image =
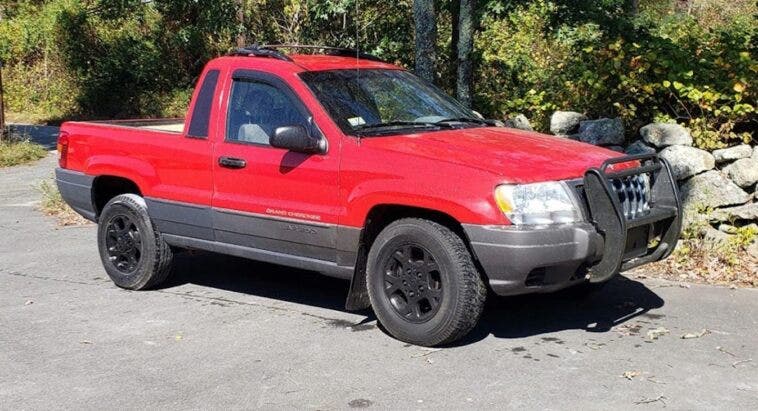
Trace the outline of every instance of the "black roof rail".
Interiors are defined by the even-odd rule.
[[[361,52],[355,49],[337,47],[313,45],[283,44],[260,45],[254,44],[254,45],[236,49],[231,55],[246,56],[251,56],[270,57],[285,61],[291,61],[293,60],[284,53],[279,51],[279,49],[292,49],[315,50],[323,51],[324,54],[329,55],[347,57],[352,57],[380,62],[386,62],[378,57],[367,53]]]
[[[267,48],[263,46],[258,46],[257,44],[253,44],[253,45],[240,48],[236,48],[235,50],[230,53],[230,55],[235,56],[248,56],[265,57],[269,57],[284,61],[292,62],[293,60],[285,54],[271,48]]]

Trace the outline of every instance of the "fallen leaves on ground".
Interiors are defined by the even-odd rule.
[[[643,398],[640,400],[634,402],[636,405],[653,403],[656,402],[660,402],[664,404],[665,405],[666,404],[664,400],[666,399],[666,397],[661,395],[655,398]]]
[[[584,343],[585,346],[593,350],[597,350],[602,348],[607,344],[603,343],[599,343],[594,341],[588,341]]]
[[[633,380],[636,377],[642,374],[638,371],[625,371],[621,376],[629,380]]]
[[[687,333],[681,336],[681,339],[693,339],[702,337],[708,334],[710,334],[710,331],[706,329],[702,329],[700,332],[694,333]]]
[[[424,352],[411,355],[411,358],[425,357],[434,353],[442,350],[443,349],[435,348],[429,348],[423,347],[420,349]]]
[[[721,346],[717,346],[716,349],[721,352],[729,355],[733,357],[736,357],[736,355],[728,351],[722,347]]]
[[[664,327],[657,327],[657,328],[649,330],[646,335],[649,340],[655,340],[664,335],[669,334],[670,331]]]
[[[642,327],[642,325],[638,323],[634,323],[630,324],[623,324],[612,328],[612,330],[624,336],[630,336],[639,334]]]
[[[731,288],[744,287],[758,287],[758,257],[752,255],[747,251],[745,246],[735,246],[731,248],[719,247],[713,245],[701,238],[681,240],[674,254],[665,260],[645,265],[631,272],[633,278],[642,279],[654,277],[675,281],[683,281],[727,286]]]
[[[738,364],[739,365],[751,362],[754,361],[751,359],[747,359],[743,360],[737,361],[731,364],[733,368],[738,368]]]

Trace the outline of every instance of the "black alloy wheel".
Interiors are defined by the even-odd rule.
[[[135,223],[128,215],[115,215],[108,221],[106,231],[106,245],[108,257],[111,263],[122,273],[127,274],[135,271],[139,264],[142,254],[142,243],[140,230]]]
[[[397,248],[387,259],[384,266],[385,293],[395,311],[408,321],[416,323],[427,321],[437,313],[442,302],[443,294],[441,275],[438,264],[431,253],[423,247],[417,244],[406,244]]]

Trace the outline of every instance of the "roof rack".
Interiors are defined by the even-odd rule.
[[[255,44],[253,45],[236,49],[229,54],[235,56],[248,56],[265,57],[269,57],[284,61],[292,62],[293,60],[286,55],[276,50]]]
[[[237,49],[230,54],[240,56],[251,56],[268,57],[291,62],[294,60],[278,49],[293,49],[316,50],[323,51],[323,54],[335,56],[350,57],[381,62],[385,62],[381,58],[367,53],[361,52],[355,49],[328,46],[308,45],[286,44],[279,44],[263,45],[253,44],[253,45]]]

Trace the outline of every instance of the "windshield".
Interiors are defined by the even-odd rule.
[[[448,121],[463,122],[467,127],[484,125],[476,114],[459,103],[434,86],[404,70],[392,70],[374,69],[372,70],[340,70],[309,72],[300,75],[303,80],[314,93],[336,123],[346,134],[359,135],[397,134],[412,129],[434,129],[449,128]]]

